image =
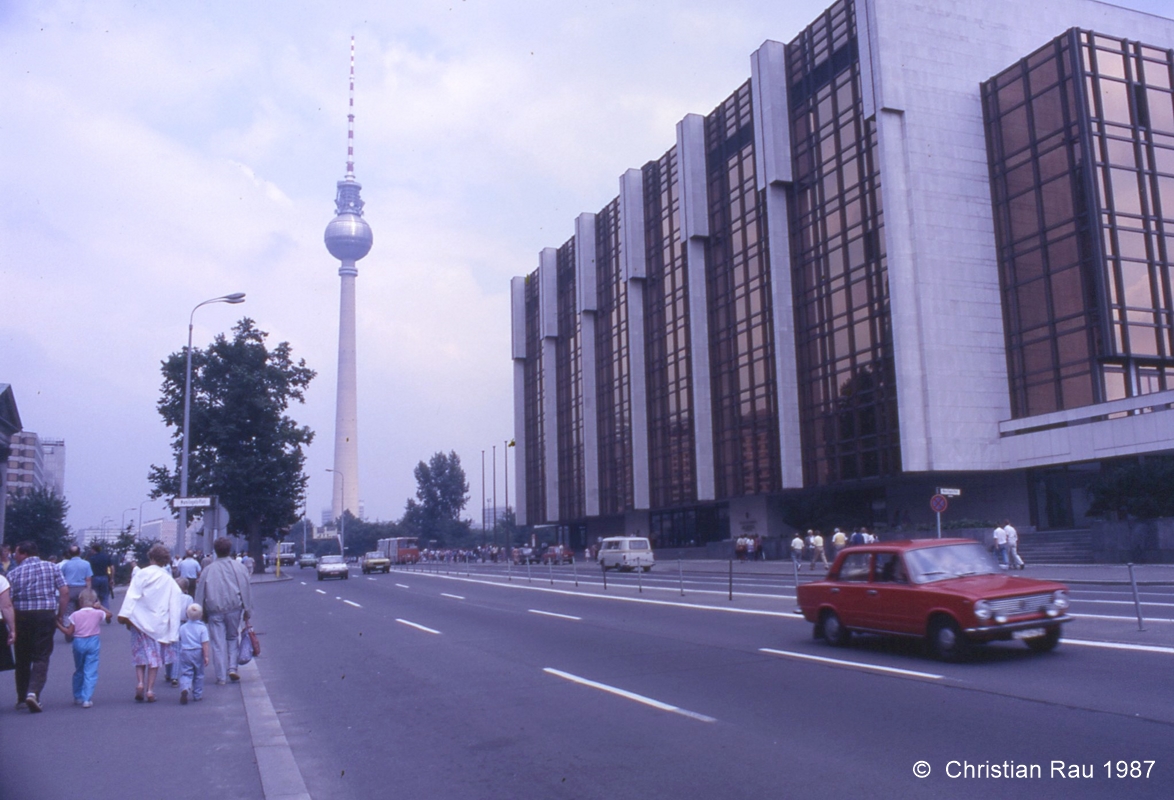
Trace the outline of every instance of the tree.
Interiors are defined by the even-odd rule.
[[[466,542],[470,536],[468,523],[460,520],[460,514],[467,503],[469,487],[458,455],[452,451],[448,454],[436,452],[427,463],[420,461],[414,471],[417,482],[416,500],[408,499],[401,525],[413,535],[420,536],[422,546],[428,546],[434,539],[438,544]]]
[[[218,495],[221,504],[230,511],[229,533],[247,536],[250,551],[259,571],[264,569],[263,540],[298,521],[308,479],[303,470],[305,457],[302,448],[313,440],[313,430],[299,425],[285,413],[292,401],[304,402],[304,391],[316,374],[301,360],[294,362],[288,341],[269,350],[264,343],[269,334],[259,330],[247,316],[233,328],[233,339],[220,335],[206,350],[192,351],[192,390],[190,428],[189,495]],[[163,382],[158,409],[166,424],[174,429],[172,443],[177,469],[152,465],[149,478],[154,485],[151,498],[178,495],[180,480],[178,465],[181,456],[185,374],[185,355],[183,351],[171,354],[162,364]]]
[[[73,541],[73,535],[64,520],[70,507],[65,499],[46,489],[35,489],[26,495],[14,499],[7,508],[4,529],[4,541],[12,546],[23,541],[32,541],[36,543],[43,558],[55,555],[62,555]]]

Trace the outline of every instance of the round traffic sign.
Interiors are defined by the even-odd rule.
[[[946,497],[940,494],[936,494],[932,496],[930,503],[931,510],[937,513],[941,513],[945,512],[948,506],[948,502]]]

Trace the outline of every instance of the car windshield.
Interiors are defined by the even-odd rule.
[[[1001,570],[989,552],[977,542],[915,549],[906,552],[905,559],[911,580],[915,583],[927,583],[947,579],[974,575],[999,574]]]
[[[366,554],[366,558],[371,559],[381,558],[384,556],[378,552],[370,552]]]
[[[320,562],[326,564],[330,564],[335,563],[339,564],[343,563],[343,558],[339,555],[327,555],[321,557]]]

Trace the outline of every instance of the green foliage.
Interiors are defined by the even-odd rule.
[[[316,374],[301,361],[294,362],[290,345],[286,341],[269,350],[264,343],[268,334],[257,329],[247,316],[233,328],[233,337],[218,336],[206,350],[192,350],[192,389],[190,431],[189,495],[217,495],[230,514],[229,533],[248,536],[250,551],[260,570],[263,564],[263,537],[276,538],[279,530],[297,522],[308,479],[303,470],[305,457],[301,446],[310,444],[314,433],[285,414],[291,401],[304,402],[304,391]],[[175,430],[171,440],[177,469],[153,465],[149,477],[154,487],[152,499],[179,494],[185,376],[185,352],[172,353],[162,365],[163,383],[158,409],[165,423]]]
[[[402,532],[399,524],[394,522],[368,521],[354,518],[348,510],[346,523],[345,536],[346,554],[350,556],[360,556],[367,552],[375,550],[378,539],[409,535]]]
[[[144,567],[149,565],[148,551],[155,545],[162,543],[157,539],[147,539],[137,538],[133,544],[134,559],[137,564]]]
[[[402,535],[419,536],[421,547],[442,546],[464,546],[472,543],[473,536],[468,521],[460,520],[460,514],[467,504],[469,487],[458,455],[454,451],[447,454],[436,452],[427,463],[420,461],[414,472],[417,482],[417,500],[408,499],[400,525],[405,531]]]
[[[1162,517],[1174,517],[1174,457],[1148,457],[1141,461],[1125,463],[1105,468],[1089,487],[1091,502],[1087,516],[1097,516],[1111,519],[1150,519]]]
[[[69,508],[68,501],[46,489],[35,489],[27,495],[14,499],[7,508],[4,529],[4,541],[11,545],[24,541],[32,541],[37,544],[41,557],[47,559],[53,555],[63,555],[74,539],[65,519]]]

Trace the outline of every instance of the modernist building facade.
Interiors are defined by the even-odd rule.
[[[650,533],[660,546],[699,543],[742,530],[777,535],[835,508],[845,524],[899,525],[930,520],[929,498],[941,485],[963,489],[952,513],[978,519],[1006,516],[1041,529],[1080,526],[1088,477],[1109,460],[1174,450],[1174,201],[1174,21],[1087,0],[991,1],[839,0],[788,43],[767,41],[751,57],[750,78],[711,112],[681,119],[670,151],[620,176],[618,197],[597,212],[580,214],[566,243],[542,251],[536,271],[511,283],[519,523],[556,526],[575,545],[621,531]]]

